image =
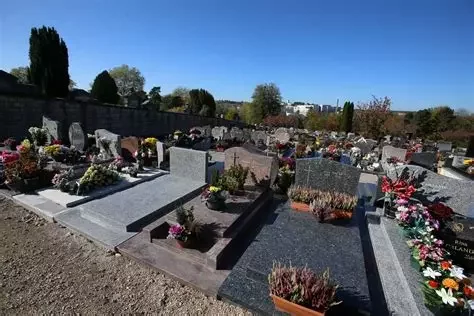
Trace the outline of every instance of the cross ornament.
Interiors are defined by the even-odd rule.
[[[238,157],[236,153],[234,151],[233,158],[233,163],[234,167],[236,164],[236,160],[241,157]]]

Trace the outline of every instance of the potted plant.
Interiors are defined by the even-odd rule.
[[[180,248],[189,248],[191,244],[190,231],[183,225],[177,224],[171,225],[168,231],[168,239],[175,239],[177,243]]]
[[[316,274],[306,267],[302,268],[282,266],[280,263],[274,263],[272,270],[268,277],[270,295],[277,310],[288,313],[292,315],[324,315],[329,308],[340,303],[335,301],[335,296],[338,286],[331,281],[329,277],[329,271],[327,270],[321,275]]]
[[[31,135],[31,137],[35,146],[43,146],[46,144],[47,140],[47,132],[45,129],[36,127],[30,127],[28,130]]]
[[[45,146],[44,149],[44,153],[49,156],[53,158],[56,162],[63,162],[65,158],[65,148],[58,144],[54,144],[54,145]]]
[[[223,191],[221,187],[215,186],[210,186],[205,189],[201,195],[202,200],[203,200],[208,208],[212,210],[221,210],[226,207],[225,206],[225,202],[226,198]]]
[[[4,164],[5,184],[12,190],[24,193],[32,191],[39,187],[39,179],[40,169],[35,152],[31,149],[33,147],[19,146],[21,150],[20,150],[19,157],[7,157],[11,161]],[[2,154],[2,160],[4,159]]]
[[[230,167],[229,169],[225,170],[219,181],[219,186],[223,189],[227,191],[232,195],[243,195],[245,187],[244,186],[249,172],[249,168],[245,167],[240,165],[235,165]]]
[[[10,150],[16,150],[17,142],[15,138],[10,137],[3,142],[6,147],[10,148]]]
[[[289,188],[287,193],[289,198],[291,201],[291,208],[296,211],[310,212],[310,204],[313,200],[315,190],[298,186],[293,186]]]

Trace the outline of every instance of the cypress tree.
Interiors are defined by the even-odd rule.
[[[347,133],[352,131],[352,126],[354,110],[354,104],[351,102],[345,102],[344,104],[342,116],[341,129]]]
[[[99,101],[104,103],[117,104],[120,98],[117,92],[118,90],[117,86],[114,79],[110,76],[109,72],[105,70],[98,75],[97,75],[93,83],[91,91],[91,95]]]
[[[53,27],[44,27],[38,28],[31,28],[29,56],[30,60],[29,75],[30,82],[38,86],[45,95],[52,97],[66,97],[69,92],[68,88],[70,80],[68,69],[68,50],[64,41]]]
[[[189,112],[192,114],[198,114],[204,116],[211,116],[211,117],[215,116],[216,106],[215,100],[211,93],[204,89],[193,89],[189,91],[190,102],[189,107]],[[205,104],[206,106],[205,110],[203,110]]]

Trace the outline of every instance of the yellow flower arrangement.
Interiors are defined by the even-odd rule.
[[[147,146],[151,148],[152,148],[156,147],[156,144],[158,140],[156,138],[152,137],[149,137],[144,140],[145,147],[146,146]]]
[[[209,191],[213,193],[216,193],[221,191],[221,188],[219,187],[214,186],[210,186]]]
[[[464,165],[474,165],[474,159],[465,159],[463,162]]]
[[[45,146],[44,148],[44,152],[48,155],[52,156],[60,154],[61,150],[61,145],[57,144],[53,144],[55,145]]]
[[[457,291],[459,289],[459,285],[454,279],[450,278],[445,278],[442,282],[442,284],[444,287],[452,289]]]

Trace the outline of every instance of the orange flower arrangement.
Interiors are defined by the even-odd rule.
[[[445,278],[442,282],[442,284],[444,287],[452,289],[457,290],[459,289],[459,285],[454,279],[450,278]]]
[[[441,265],[442,270],[449,270],[447,269],[451,268],[451,263],[448,261],[443,261],[442,260]]]

